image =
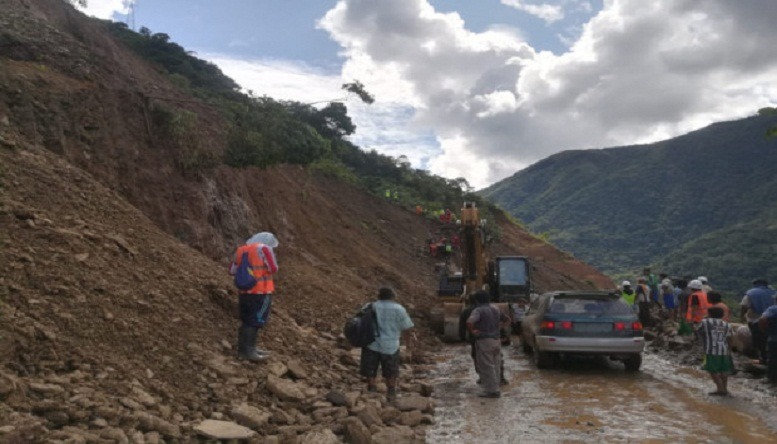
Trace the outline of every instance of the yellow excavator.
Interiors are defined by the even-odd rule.
[[[474,292],[481,289],[489,291],[492,301],[515,322],[520,322],[516,315],[524,305],[528,304],[532,290],[531,285],[531,269],[527,257],[517,256],[498,256],[493,261],[488,259],[487,248],[491,240],[487,233],[486,221],[480,219],[479,212],[474,202],[466,202],[462,208],[458,229],[460,241],[460,270],[452,272],[448,266],[442,271],[438,290],[439,304],[431,310],[431,318],[433,327],[446,342],[456,342],[464,339],[464,324],[467,320],[462,318],[465,309],[473,303],[469,297]],[[509,338],[509,331],[504,334]]]

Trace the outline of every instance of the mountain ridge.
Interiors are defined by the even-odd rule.
[[[769,205],[764,205],[777,190],[777,168],[772,167],[777,159],[777,139],[764,136],[777,119],[770,115],[760,115],[729,122],[720,122],[676,138],[650,144],[563,152],[545,159],[480,192],[521,220],[532,230],[546,233],[552,242],[610,273],[632,272],[646,265],[655,264],[666,267],[668,272],[676,274],[709,275],[699,257],[684,260],[682,265],[667,258],[686,244],[710,232],[754,220],[768,221],[773,211]],[[726,277],[724,288],[734,290],[746,284],[733,282]],[[748,272],[755,275],[767,272],[761,262]],[[748,283],[752,276],[737,278]],[[741,248],[734,249],[744,255]]]

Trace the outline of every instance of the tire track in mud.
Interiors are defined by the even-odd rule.
[[[716,398],[705,394],[714,387],[705,372],[688,367],[678,366],[658,356],[645,354],[642,372],[626,373],[621,365],[602,358],[585,358],[569,359],[558,369],[539,371],[517,345],[503,347],[506,374],[511,383],[503,387],[501,399],[483,399],[477,397],[476,377],[467,345],[446,346],[438,355],[435,373],[436,424],[427,430],[427,442],[435,443],[587,442],[594,441],[617,442],[721,442],[752,443],[777,442],[777,401],[773,390],[757,381],[740,378],[730,378],[732,397]]]

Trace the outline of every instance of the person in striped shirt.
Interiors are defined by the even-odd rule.
[[[730,345],[733,332],[729,323],[723,321],[724,311],[721,307],[711,307],[708,311],[708,316],[701,321],[698,332],[704,341],[705,356],[702,368],[709,373],[716,386],[716,391],[710,392],[709,395],[728,395],[727,385],[728,375],[732,373],[733,369],[733,363],[730,352]]]

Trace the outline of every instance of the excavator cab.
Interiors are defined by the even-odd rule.
[[[494,270],[495,274],[494,279],[494,285],[492,285],[492,300],[499,302],[516,303],[520,301],[527,301],[528,303],[532,289],[531,287],[530,266],[527,258],[520,256],[501,256],[496,258]]]

